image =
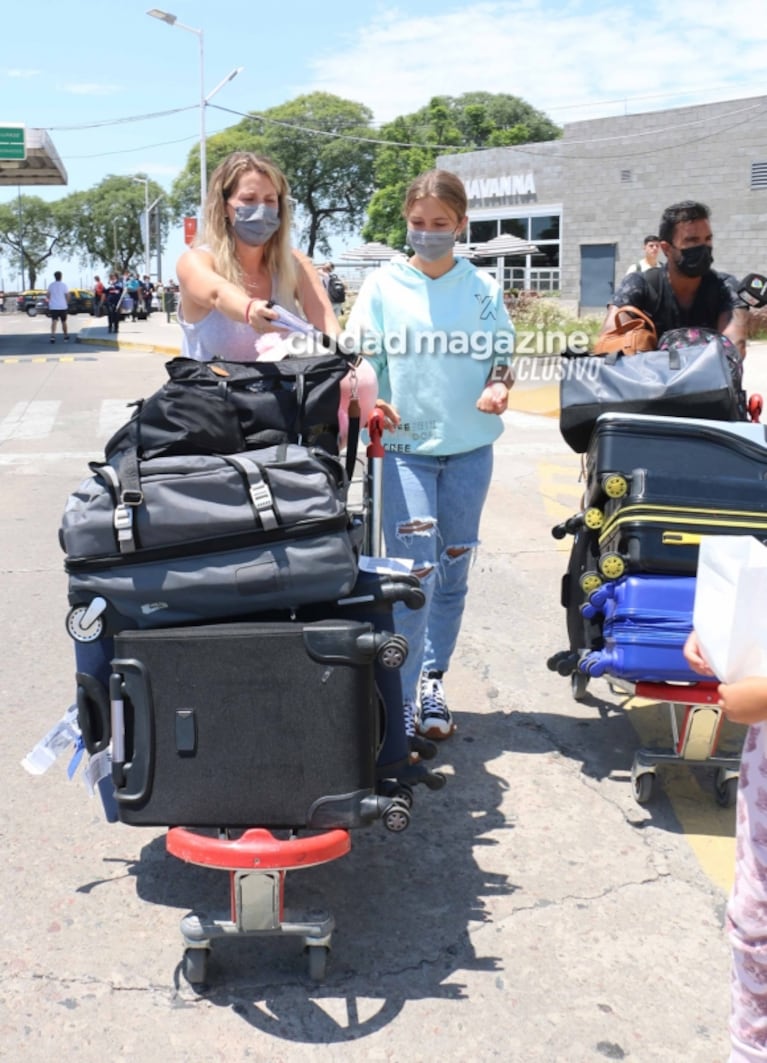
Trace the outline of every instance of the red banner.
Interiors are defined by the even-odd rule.
[[[192,244],[197,232],[197,221],[196,217],[184,217],[184,242],[188,245]]]

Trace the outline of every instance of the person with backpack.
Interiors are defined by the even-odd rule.
[[[627,273],[638,271],[643,272],[657,267],[660,250],[660,242],[658,236],[653,235],[649,235],[645,237],[643,245],[643,258],[629,266]]]
[[[703,203],[687,200],[673,204],[664,210],[659,229],[660,247],[666,258],[664,266],[642,271],[632,271],[625,276],[615,291],[597,341],[616,328],[616,316],[623,307],[635,307],[650,317],[654,323],[658,340],[668,330],[695,326],[714,330],[725,335],[745,357],[747,308],[737,295],[730,276],[713,270],[713,238],[709,208]]]
[[[346,299],[346,287],[338,276],[334,271],[334,264],[331,262],[326,262],[319,270],[320,278],[325,289],[336,317],[340,317],[344,307]]]

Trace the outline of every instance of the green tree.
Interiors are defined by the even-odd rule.
[[[62,201],[47,202],[36,196],[22,195],[5,204],[0,204],[0,243],[7,258],[14,262],[22,264],[25,279],[32,288],[36,287],[38,276],[52,257],[65,258],[70,257],[76,246],[73,224],[73,213],[64,206]]]
[[[144,184],[131,177],[109,175],[91,190],[71,194],[62,202],[74,215],[73,229],[78,254],[84,260],[95,260],[109,265],[119,271],[131,268],[143,273],[146,254],[143,233],[146,202],[150,204],[164,194],[160,185],[150,179],[146,191]],[[150,244],[156,239],[158,218],[161,244],[167,239],[169,224],[168,212],[161,199],[152,212]]]
[[[382,241],[397,249],[405,248],[406,224],[401,215],[402,203],[407,187],[415,177],[434,166],[439,155],[485,148],[554,139],[561,135],[561,130],[544,115],[520,98],[506,94],[472,92],[456,97],[435,97],[425,106],[412,114],[398,117],[380,130],[382,144],[377,154],[375,166],[375,191],[368,206],[367,221],[362,231],[364,239]]]
[[[230,152],[237,150],[255,151],[270,156],[286,174],[296,206],[296,219],[301,245],[310,258],[316,250],[328,254],[330,234],[354,230],[361,225],[373,188],[373,170],[376,135],[371,126],[372,113],[366,106],[326,93],[319,92],[302,96],[269,110],[248,116],[235,126],[209,139],[206,146],[208,168],[211,172]],[[199,169],[199,150],[192,149],[186,168],[173,184],[174,204],[178,213],[191,213],[198,205]]]

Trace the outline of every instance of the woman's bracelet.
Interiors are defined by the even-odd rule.
[[[253,304],[259,300],[253,298],[249,300],[249,301],[246,307],[244,318],[246,324],[250,324],[250,311]]]

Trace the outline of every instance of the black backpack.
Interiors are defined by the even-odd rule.
[[[341,303],[345,302],[346,296],[346,289],[344,284],[335,273],[331,273],[328,278],[327,289],[331,303]]]

